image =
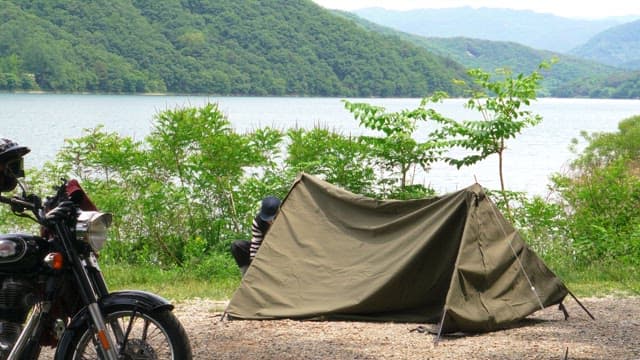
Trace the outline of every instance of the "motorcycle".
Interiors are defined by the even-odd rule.
[[[98,254],[105,243],[112,216],[98,211],[75,180],[68,181],[62,180],[54,195],[43,200],[38,196],[26,193],[24,185],[20,182],[21,194],[7,197],[0,194],[0,202],[9,206],[15,215],[30,218],[40,224],[40,235],[14,234],[0,235],[0,360],[36,360],[45,346],[55,347],[55,359],[73,360],[84,359],[162,359],[187,360],[192,358],[189,340],[184,329],[172,311],[174,306],[161,297],[148,292],[131,290],[110,292],[98,264]]]

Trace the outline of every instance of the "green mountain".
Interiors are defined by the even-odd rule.
[[[479,68],[491,73],[498,68],[508,68],[515,74],[528,74],[535,70],[541,62],[554,59],[555,63],[549,70],[542,72],[543,78],[540,96],[565,97],[636,98],[640,97],[640,80],[637,73],[628,71],[594,61],[544,50],[538,50],[517,43],[483,40],[461,37],[439,38],[428,38],[398,31],[369,21],[347,12],[334,12],[340,16],[351,19],[364,29],[397,38],[402,41],[407,41],[470,68]]]
[[[501,42],[464,38],[423,38],[413,40],[413,42],[437,54],[447,56],[469,68],[479,68],[491,72],[498,68],[508,68],[515,74],[528,74],[537,69],[538,65],[545,61],[549,62],[553,59],[554,63],[549,70],[543,70],[542,96],[565,97],[568,83],[574,84],[586,81],[593,82],[603,81],[612,76],[626,73],[614,67],[572,56],[565,55],[543,50],[538,50],[515,43],[509,42]],[[572,94],[579,96],[589,96],[589,94]]]
[[[0,90],[38,90],[68,92],[152,92],[201,93],[225,95],[268,95],[420,97],[439,89],[455,94],[459,91],[451,80],[465,77],[464,68],[449,59],[434,55],[420,47],[385,35],[366,31],[347,19],[341,18],[307,0],[92,0],[0,0]]]
[[[572,50],[571,53],[577,56],[626,69],[640,70],[640,20],[614,27],[600,33],[592,38],[583,45]]]

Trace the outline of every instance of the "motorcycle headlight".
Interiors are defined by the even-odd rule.
[[[108,213],[104,213],[93,211],[81,211],[77,221],[76,230],[76,236],[78,240],[88,243],[94,251],[98,252],[103,247],[107,237],[107,231],[112,221],[112,215]]]

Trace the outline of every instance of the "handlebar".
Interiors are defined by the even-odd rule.
[[[39,224],[43,224],[43,220],[40,213],[41,207],[41,203],[39,198],[34,195],[29,195],[25,200],[25,196],[21,197],[14,196],[10,198],[0,195],[0,203],[4,203],[10,205],[11,209],[16,215],[30,218]],[[34,215],[32,216],[28,215],[23,212],[28,209]]]
[[[68,200],[66,189],[67,184],[66,180],[62,179],[62,184],[56,188],[56,195],[52,197],[48,197],[44,205],[42,199],[33,193],[28,195],[23,191],[21,195],[15,195],[12,197],[8,197],[0,195],[0,203],[4,203],[9,205],[14,213],[19,216],[28,217],[40,224],[46,226],[53,219],[46,219],[44,212],[45,209],[53,211],[58,205],[63,204]],[[24,214],[25,210],[30,211],[33,215]],[[60,215],[60,210],[51,216]],[[69,215],[64,211],[62,211],[62,215]]]
[[[11,205],[12,207],[16,206],[33,211],[36,210],[36,206],[33,202],[29,202],[22,199],[16,197],[12,197],[10,198],[0,195],[0,202],[3,203]]]

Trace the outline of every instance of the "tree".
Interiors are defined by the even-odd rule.
[[[428,189],[414,185],[413,181],[409,179],[411,173],[415,173],[418,166],[424,171],[428,171],[431,164],[437,161],[442,150],[438,147],[438,143],[430,140],[419,142],[414,139],[413,135],[417,128],[418,121],[426,121],[428,113],[422,108],[388,113],[384,108],[363,103],[352,103],[344,100],[346,108],[360,121],[360,125],[364,126],[368,129],[382,132],[385,136],[361,136],[360,141],[368,147],[375,164],[382,173],[380,186],[391,186],[391,189],[399,187],[398,191],[394,191],[394,197],[419,197],[432,193]]]
[[[310,130],[296,128],[286,131],[290,142],[287,149],[287,157],[286,162],[288,170],[291,174],[290,178],[301,172],[324,176],[325,180],[359,194],[371,194],[375,176],[369,164],[370,163],[365,146],[355,138],[342,135],[321,127],[315,127]]]
[[[495,74],[497,78],[493,80],[492,75],[479,69],[469,70],[469,74],[473,81],[472,96],[464,106],[469,109],[476,110],[481,114],[482,120],[464,121],[460,122],[444,117],[432,109],[428,110],[430,117],[441,124],[441,128],[433,134],[441,139],[441,145],[445,148],[463,148],[471,153],[461,158],[444,157],[446,162],[459,168],[463,166],[475,164],[493,154],[498,154],[498,170],[501,189],[509,210],[506,196],[503,167],[503,159],[504,153],[507,148],[506,141],[516,137],[524,128],[536,125],[543,120],[541,116],[521,107],[528,106],[536,99],[536,93],[540,86],[541,76],[539,71],[550,66],[544,62],[538,66],[538,70],[526,75],[520,74],[514,77],[509,69],[498,69]],[[421,106],[426,106],[427,102],[438,102],[446,95],[439,93],[431,97],[423,99]]]

